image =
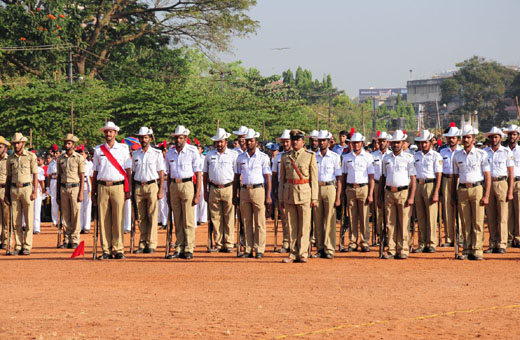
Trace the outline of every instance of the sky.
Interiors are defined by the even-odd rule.
[[[331,0],[258,0],[258,4],[248,12],[252,19],[257,20],[260,26],[255,35],[234,39],[232,53],[222,54],[218,57],[224,61],[242,60],[243,66],[257,68],[264,76],[279,74],[290,68],[294,72],[298,66],[309,69],[315,78],[322,80],[324,75],[331,74],[334,86],[346,92],[350,97],[357,97],[359,88],[405,87],[412,69],[412,79],[425,79],[437,74],[456,69],[455,64],[476,55],[508,65],[520,66],[520,0],[417,0],[371,1]]]

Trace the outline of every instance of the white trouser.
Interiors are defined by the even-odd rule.
[[[196,208],[197,221],[195,222],[206,223],[207,221],[207,203],[204,198],[203,186],[201,186],[201,193],[200,200]]]
[[[124,210],[124,231],[131,231],[131,218],[132,208],[132,204],[130,199],[126,200],[125,199]]]
[[[163,225],[163,226],[167,225],[168,219],[168,215],[167,195],[165,192],[163,197],[159,202],[158,222],[159,223]]]
[[[42,196],[43,195],[39,194],[38,195],[34,201],[34,217],[33,232],[40,232],[41,220],[41,214],[42,200]]]
[[[91,226],[91,212],[92,204],[91,197],[89,194],[88,190],[84,190],[83,200],[81,204],[80,219],[81,226],[81,230],[89,231]]]
[[[51,213],[52,223],[55,225],[59,225],[58,218],[59,207],[56,200],[57,195],[56,188],[56,179],[51,179],[50,181],[49,194],[51,197]]]

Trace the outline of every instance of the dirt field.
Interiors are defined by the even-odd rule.
[[[453,260],[453,248],[439,248],[436,254],[412,254],[408,260],[379,260],[375,249],[369,253],[340,253],[334,260],[314,259],[307,264],[281,264],[282,254],[272,253],[272,222],[268,226],[268,251],[264,259],[237,259],[234,254],[207,254],[205,248],[207,233],[206,224],[197,229],[197,247],[194,260],[164,260],[165,231],[160,232],[160,248],[156,254],[127,255],[127,260],[91,261],[92,234],[81,236],[86,242],[86,258],[69,259],[72,250],[56,250],[56,230],[45,224],[40,235],[35,235],[32,256],[4,256],[0,256],[1,280],[0,299],[3,303],[0,315],[0,339],[168,339],[249,339],[298,338],[419,339],[520,338],[520,250],[511,248],[506,255],[487,255],[481,262]],[[129,246],[129,238],[126,234],[125,241]]]

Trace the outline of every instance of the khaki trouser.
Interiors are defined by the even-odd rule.
[[[98,203],[99,223],[101,246],[104,254],[111,254],[113,251],[117,253],[124,253],[123,223],[124,205],[125,200],[124,185],[106,186],[98,183]]]
[[[233,249],[234,245],[234,229],[235,217],[234,208],[232,200],[233,196],[233,187],[231,186],[220,188],[210,185],[208,205],[210,214],[210,218],[214,228],[215,244],[218,249],[226,248],[227,249]]]
[[[314,220],[316,240],[318,251],[327,254],[334,255],[336,242],[336,213],[335,209],[336,193],[336,187],[333,185],[319,186],[318,201],[315,209]]]
[[[290,235],[290,253],[289,257],[293,259],[307,258],[308,256],[310,237],[311,214],[310,201],[299,204],[284,203],[285,210],[286,210]]]
[[[8,237],[9,219],[9,207],[5,202],[5,188],[0,188],[0,198],[2,201],[2,203],[0,203],[0,229],[1,227],[0,234],[0,244],[7,244]]]
[[[455,238],[454,238],[456,226],[455,213],[455,207],[452,198],[452,192],[453,178],[449,178],[443,177],[442,184],[442,214],[445,228],[445,232],[447,236],[447,242],[450,243],[455,242]],[[460,216],[458,217],[459,223],[459,242],[462,242],[462,225],[460,221]]]
[[[473,254],[471,255],[482,256],[483,254],[483,243],[484,223],[485,207],[480,205],[480,201],[483,195],[483,188],[482,185],[470,188],[459,187],[457,191],[458,197],[458,203],[459,215],[461,218],[463,233],[463,254],[466,255]]]
[[[421,184],[417,183],[415,199],[415,207],[418,221],[419,241],[419,247],[430,247],[435,248],[437,244],[437,225],[438,203],[431,204],[431,199],[433,194],[435,182]]]
[[[245,229],[246,245],[245,252],[250,254],[255,249],[257,253],[264,253],[266,242],[266,229],[265,206],[265,191],[264,187],[249,189],[241,187],[240,194],[240,209]]]
[[[520,202],[520,181],[515,181],[513,189],[513,200],[508,203],[508,242],[514,242],[520,245],[520,218],[519,214]]]
[[[144,249],[146,248],[155,250],[157,246],[157,241],[158,209],[158,201],[157,196],[159,188],[157,183],[153,183],[144,185],[136,184],[135,191],[135,197],[138,214],[137,218],[139,222],[140,235],[139,248]]]
[[[487,210],[489,234],[489,248],[498,248],[505,249],[507,245],[508,229],[508,224],[507,220],[508,216],[508,205],[507,198],[508,184],[506,180],[492,182],[490,192],[489,203],[486,209]]]
[[[12,206],[13,222],[15,233],[15,251],[26,250],[31,250],[32,248],[34,213],[34,203],[30,198],[32,191],[32,186],[30,185],[25,187],[11,187],[11,202]],[[22,227],[22,216],[23,214],[26,224],[25,231]]]
[[[80,212],[81,204],[77,200],[79,191],[79,187],[73,187],[65,188],[60,185],[60,202],[62,218],[64,226],[64,244],[72,243],[79,244],[80,235],[81,227]]]
[[[379,208],[376,203],[375,205],[375,199],[374,202],[374,208],[377,216],[377,220],[373,222],[376,227],[375,230],[376,230],[376,234],[380,237],[383,223],[383,212],[382,208]],[[374,193],[379,193],[380,191],[380,182],[374,184]]]
[[[391,192],[385,189],[385,196],[384,200],[386,220],[388,245],[388,254],[395,256],[396,254],[409,255],[409,232],[410,206],[405,206],[408,196],[408,190],[403,190],[399,192]]]
[[[192,204],[194,196],[194,184],[192,181],[181,183],[170,182],[170,200],[172,207],[175,225],[176,244],[175,244],[176,252],[182,253],[193,252],[195,245],[195,208]]]
[[[279,212],[279,216],[281,220],[282,225],[283,239],[282,247],[286,249],[290,249],[290,232],[288,224],[287,215],[285,207],[284,208],[280,208]]]
[[[365,204],[368,194],[368,184],[362,187],[356,188],[349,187],[347,183],[346,195],[347,205],[351,224],[349,239],[350,237],[349,248],[357,248],[358,235],[360,235],[361,247],[368,247],[370,238],[369,215],[368,217],[369,205]]]

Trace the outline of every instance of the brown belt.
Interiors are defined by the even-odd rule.
[[[212,182],[209,183],[209,185],[218,188],[225,188],[230,186],[234,183],[232,182],[230,182],[226,184],[216,184]]]
[[[431,178],[433,179],[417,179],[417,182],[420,184],[424,184],[431,183],[435,182],[435,178]]]
[[[124,180],[122,181],[116,181],[118,182],[110,181],[97,181],[97,183],[98,183],[105,186],[115,186],[119,185],[124,184]]]
[[[305,184],[309,183],[309,179],[286,179],[287,183],[297,185],[301,184]]]
[[[191,177],[187,177],[189,178],[182,178],[180,179],[176,178],[172,178],[171,181],[175,183],[181,183],[193,181],[193,178]]]
[[[141,185],[145,185],[152,184],[158,182],[155,180],[152,180],[143,182],[137,181],[133,181],[137,184]]]
[[[508,177],[506,176],[502,176],[498,177],[492,177],[492,181],[495,182],[497,182],[505,180]]]
[[[405,190],[409,189],[408,188],[408,186],[404,186],[396,187],[386,186],[386,190],[387,190],[391,192],[399,192]]]
[[[442,177],[446,178],[450,178],[450,179],[454,177],[454,175],[452,174],[443,174]]]
[[[240,187],[247,189],[252,189],[259,188],[264,186],[264,184],[254,184],[250,185],[243,185]]]
[[[61,185],[60,183],[61,187],[68,188],[75,187],[79,187],[80,184],[78,183],[61,183]]]
[[[320,181],[318,182],[319,186],[324,186],[335,185],[336,183],[336,181]]]
[[[477,181],[479,182],[469,183],[461,183],[459,184],[459,188],[470,188],[480,186],[484,183],[481,181]]]
[[[346,183],[347,187],[354,188],[358,188],[363,187],[369,184],[367,183],[360,183],[362,184],[356,183]]]

